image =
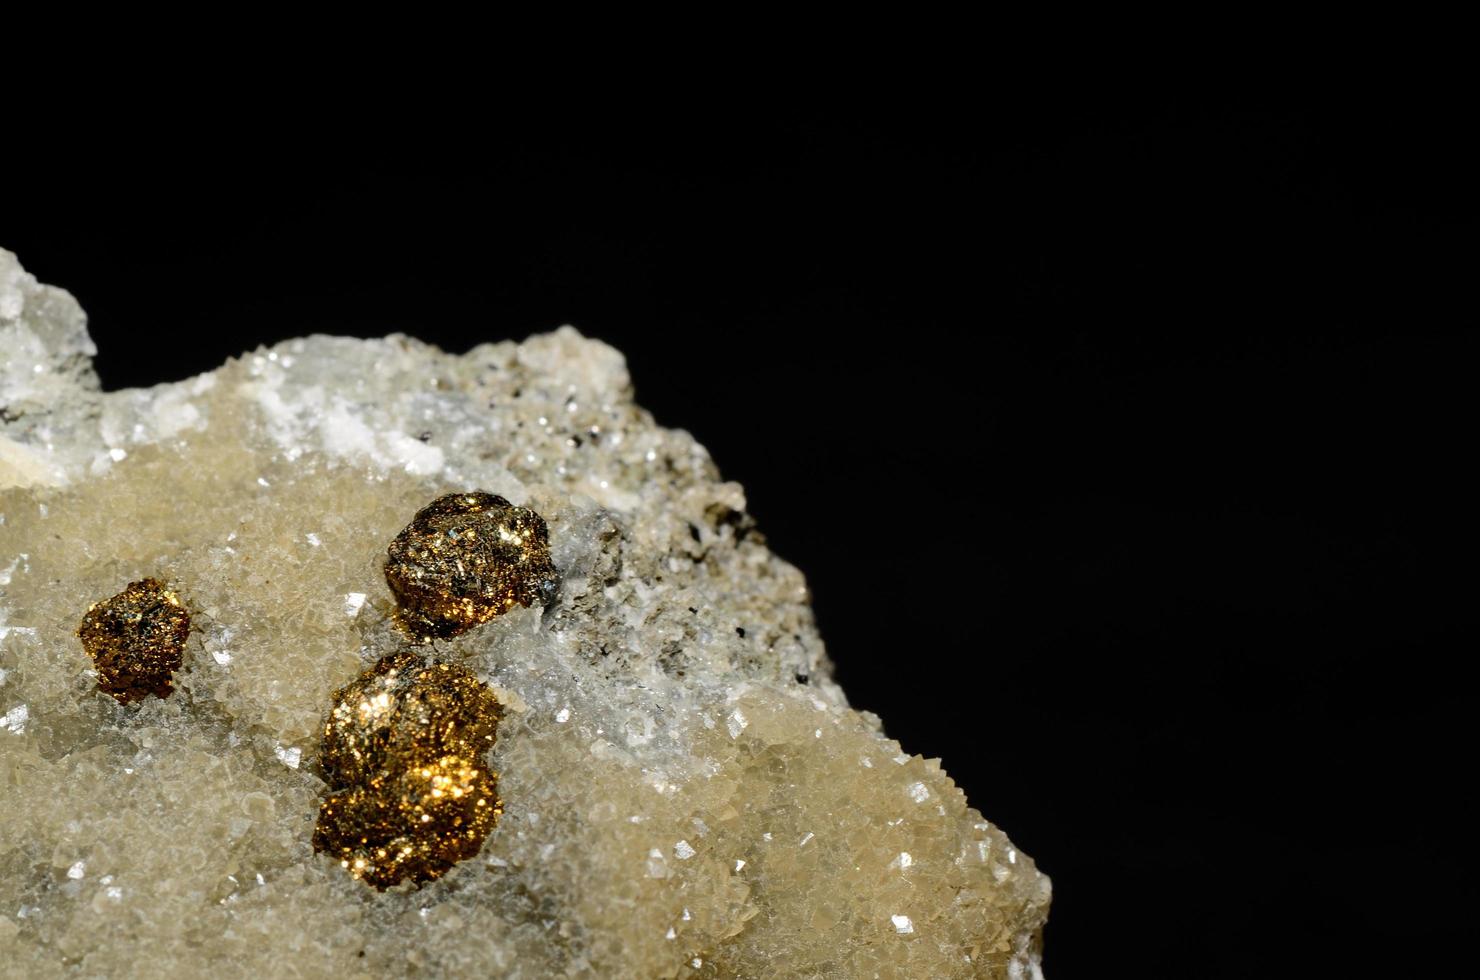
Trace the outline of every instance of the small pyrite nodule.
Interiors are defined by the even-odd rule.
[[[98,688],[126,705],[152,695],[165,699],[173,692],[173,673],[181,667],[185,645],[190,631],[190,616],[178,594],[156,579],[147,578],[129,584],[121,593],[90,606],[77,631],[84,648],[98,671]]]
[[[548,601],[556,590],[556,572],[550,558],[546,523],[538,514],[494,494],[478,491],[441,496],[417,513],[411,523],[397,535],[388,550],[384,575],[399,604],[398,617],[403,628],[418,642],[456,637],[519,605],[528,607]]]
[[[381,890],[408,879],[419,883],[439,877],[457,862],[476,855],[501,813],[496,777],[484,760],[494,741],[501,707],[490,689],[461,665],[426,661],[410,650],[388,655],[335,695],[334,706],[324,726],[320,762],[322,775],[334,790],[321,806],[312,842],[315,851],[332,853],[350,874]]]

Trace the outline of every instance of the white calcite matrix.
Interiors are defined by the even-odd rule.
[[[745,497],[688,433],[662,428],[636,403],[622,355],[569,329],[452,355],[402,335],[372,341],[312,335],[247,354],[188,381],[107,393],[99,389],[83,312],[68,293],[39,283],[0,250],[0,973],[7,977],[119,976],[240,977],[1036,977],[1049,880],[965,799],[936,761],[906,754],[833,683],[800,572],[770,552],[745,512]],[[478,854],[429,884],[374,891],[309,846],[324,785],[317,773],[318,732],[336,689],[402,644],[381,567],[387,544],[421,506],[447,491],[493,491],[546,517],[560,588],[551,606],[517,610],[434,649],[491,685],[506,711],[490,756],[506,811]],[[169,582],[192,611],[193,631],[173,696],[124,706],[100,691],[75,632],[87,606],[148,575]],[[902,670],[928,660],[902,619],[894,633]]]

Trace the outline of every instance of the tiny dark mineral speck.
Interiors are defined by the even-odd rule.
[[[385,577],[398,602],[398,622],[417,643],[458,636],[518,606],[544,605],[555,593],[557,573],[550,559],[547,524],[538,514],[494,494],[478,491],[444,495],[423,508],[390,544],[385,565]]]
[[[98,674],[98,688],[126,705],[152,695],[164,699],[173,692],[173,673],[181,667],[185,645],[190,632],[190,616],[178,594],[156,579],[150,578],[130,583],[121,593],[90,606],[77,631],[84,649],[93,662]]]

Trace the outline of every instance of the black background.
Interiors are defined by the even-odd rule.
[[[401,330],[453,349],[573,323],[627,353],[640,400],[665,424],[690,429],[746,492],[771,546],[807,572],[824,636],[853,704],[878,712],[906,750],[940,757],[972,801],[1055,878],[1045,966],[1049,977],[1434,975],[1446,944],[1468,927],[1475,887],[1458,860],[1475,813],[1455,791],[1474,779],[1461,743],[1473,698],[1454,677],[1470,593],[1447,543],[1459,532],[1461,463],[1474,452],[1467,385],[1476,362],[1464,319],[1438,298],[1458,279],[1458,252],[1448,243],[1451,124],[1400,98],[1265,105],[1076,98],[1053,103],[817,102],[785,115],[743,105],[642,113],[618,104],[533,121],[407,113],[350,120],[328,111],[290,126],[246,106],[224,125],[169,119],[7,158],[0,241],[41,279],[73,290],[89,312],[107,387],[185,378],[251,346],[314,331],[370,336]],[[926,533],[906,569],[867,530],[909,507]]]

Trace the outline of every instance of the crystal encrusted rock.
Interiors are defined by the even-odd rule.
[[[0,973],[31,978],[80,975],[466,977],[1034,977],[1049,882],[967,799],[935,762],[902,750],[834,684],[801,575],[750,532],[744,496],[689,434],[660,427],[635,403],[621,354],[570,329],[450,355],[404,336],[371,341],[310,336],[246,354],[205,375],[147,389],[100,393],[81,311],[66,293],[38,284],[0,251],[0,867]],[[440,877],[376,891],[344,871],[344,854],[312,847],[323,801],[362,786],[347,758],[399,753],[399,732],[363,733],[336,749],[345,777],[324,778],[323,727],[336,693],[407,645],[384,573],[387,545],[430,500],[480,487],[545,520],[557,594],[415,651],[466,670],[501,706],[495,741],[482,753],[504,815]],[[171,695],[120,706],[100,696],[75,630],[86,606],[145,574],[185,588],[195,626]],[[431,778],[401,766],[394,799],[415,802],[434,777],[488,798],[468,751],[483,734],[449,732]],[[875,656],[897,656],[901,671],[929,668],[902,611]],[[453,803],[423,813],[481,829]],[[1013,745],[991,748],[1009,767]]]

